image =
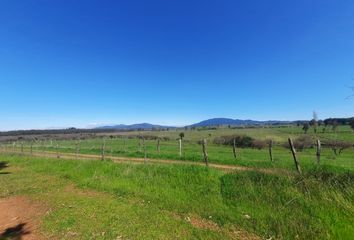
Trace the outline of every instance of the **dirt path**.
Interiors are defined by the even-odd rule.
[[[142,158],[120,157],[115,157],[107,156],[106,159],[109,159],[117,163],[135,163],[139,164],[143,163],[152,164],[177,164],[186,165],[205,166],[205,164],[201,162],[197,162],[181,160],[159,159],[154,159],[148,158],[146,159]],[[221,164],[209,163],[209,167],[221,170],[226,172],[237,171],[254,171],[266,173],[286,173],[289,171],[282,169],[258,168],[252,167],[248,167],[236,165],[229,165]],[[93,154],[82,154],[66,153],[60,152],[59,155],[61,159],[70,159],[93,160],[101,160],[101,155]],[[57,158],[57,153],[48,151],[34,151],[31,155],[28,151],[23,153],[16,151],[15,152],[7,150],[5,151],[1,148],[0,152],[7,153],[12,153],[42,157]]]
[[[45,214],[45,208],[37,203],[32,202],[26,198],[21,196],[18,196],[9,198],[0,199],[0,239],[28,240],[39,240],[44,238],[38,233],[39,224],[39,220],[41,216]]]

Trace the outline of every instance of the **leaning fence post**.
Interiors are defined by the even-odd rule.
[[[271,138],[269,141],[269,153],[270,159],[273,163],[273,156],[272,151],[273,145],[273,141]]]
[[[202,144],[202,148],[204,161],[206,165],[207,167],[208,165],[208,157],[206,143],[207,145],[207,140],[205,139],[203,139]]]
[[[236,139],[233,139],[233,155],[235,159],[237,158],[236,151]]]
[[[317,164],[320,164],[321,148],[321,143],[319,139],[317,139],[317,150],[316,154],[317,158]]]
[[[298,161],[295,148],[294,147],[293,142],[291,138],[288,139],[288,140],[290,147],[293,157],[297,172],[300,174],[301,174],[301,168]]]

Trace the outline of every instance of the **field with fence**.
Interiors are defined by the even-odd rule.
[[[305,135],[301,127],[295,126],[276,127],[201,129],[197,130],[173,129],[166,131],[140,131],[103,133],[85,136],[79,134],[73,137],[49,135],[45,136],[21,136],[14,140],[1,142],[0,165],[0,208],[10,212],[13,201],[21,212],[8,219],[18,219],[20,214],[43,213],[26,219],[32,227],[36,224],[34,239],[247,239],[350,239],[354,233],[354,152],[353,148],[354,134],[348,126],[340,126],[335,132],[330,129],[316,133],[310,129]],[[295,149],[296,161],[301,167],[301,172],[297,172],[295,160],[289,144],[289,137]],[[8,232],[0,233],[0,239],[12,239]],[[21,229],[12,236],[20,237],[26,232]],[[209,166],[205,166],[205,153]],[[16,228],[25,226],[20,223]]]
[[[235,129],[223,128],[193,130],[175,129],[167,131],[147,131],[115,132],[103,135],[98,134],[90,138],[82,138],[78,136],[73,139],[62,140],[53,138],[48,138],[44,140],[29,139],[19,140],[2,144],[2,149],[21,153],[42,152],[54,152],[60,157],[60,153],[85,154],[99,155],[104,159],[116,157],[158,159],[203,162],[204,156],[202,149],[202,140],[206,139],[206,149],[209,163],[245,166],[249,167],[294,169],[294,160],[289,147],[288,139],[292,138],[302,169],[310,168],[318,163],[317,139],[321,141],[320,158],[320,164],[342,167],[347,169],[354,170],[354,164],[353,160],[354,154],[354,134],[349,126],[340,126],[335,132],[329,128],[324,131],[313,132],[311,128],[305,135],[301,127],[292,126],[276,127],[240,128]],[[239,139],[235,143],[225,142],[235,139]],[[269,145],[272,141],[271,150]],[[183,134],[182,140],[180,134]]]

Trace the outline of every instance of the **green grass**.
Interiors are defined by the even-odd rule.
[[[291,126],[284,126],[282,127],[247,128],[235,129],[221,128],[214,130],[191,130],[185,131],[185,138],[183,141],[183,153],[181,158],[179,155],[179,144],[177,140],[180,130],[145,132],[140,134],[159,136],[160,137],[168,136],[171,140],[167,141],[161,141],[160,154],[157,153],[156,146],[157,140],[146,140],[146,150],[148,158],[163,159],[171,159],[185,161],[203,161],[201,147],[196,141],[204,138],[208,138],[208,153],[210,162],[215,163],[247,166],[269,168],[277,168],[294,169],[293,159],[289,149],[283,147],[282,145],[287,142],[288,137],[296,138],[303,135],[303,131],[301,127]],[[234,159],[231,147],[213,144],[212,141],[215,137],[232,134],[245,134],[257,139],[274,139],[276,143],[274,150],[274,162],[270,162],[267,148],[260,150],[248,148],[237,148],[237,160]],[[139,145],[139,139],[133,138],[131,139],[120,136],[113,138],[106,137],[105,144],[105,154],[108,159],[111,156],[134,157],[144,157],[143,147]],[[347,149],[340,155],[335,155],[329,148],[323,147],[321,162],[326,165],[332,165],[354,170],[354,148]],[[315,134],[311,128],[307,135],[325,141],[330,139],[334,139],[346,141],[354,143],[354,134],[349,126],[339,126],[335,134],[329,127],[323,134],[320,130]],[[36,151],[56,151],[56,145],[58,144],[60,152],[71,153],[76,153],[76,148],[77,140],[70,140],[50,141],[44,141],[36,142],[32,148]],[[98,135],[96,138],[81,140],[79,152],[83,154],[101,154],[101,150],[103,141]],[[308,169],[314,166],[316,159],[316,149],[307,149],[302,152],[298,152],[299,157],[302,167]],[[140,133],[136,132],[115,133],[122,135],[139,135]],[[24,151],[29,152],[29,142],[24,142]],[[15,151],[20,151],[21,147],[21,140],[15,146]],[[12,144],[8,143],[6,149],[13,149]]]
[[[54,206],[54,211],[44,218],[44,232],[66,239],[74,238],[67,233],[72,231],[81,239],[95,238],[100,239],[113,239],[120,235],[130,239],[174,239],[178,238],[185,239],[226,239],[230,236],[227,233],[230,228],[244,229],[248,232],[255,233],[263,238],[275,237],[281,239],[350,239],[354,234],[354,171],[337,166],[326,165],[321,167],[307,166],[302,177],[295,174],[268,174],[256,172],[240,172],[225,174],[220,171],[198,166],[114,164],[108,161],[90,161],[49,159],[4,155],[0,155],[2,161],[7,160],[11,167],[21,169],[10,174],[0,175],[0,197],[25,194]],[[212,220],[222,228],[220,232],[196,228],[183,219],[193,215]],[[79,196],[73,192],[62,191],[67,185],[72,183],[80,189],[89,189],[101,193],[93,197]],[[183,216],[177,220],[173,215]],[[251,218],[244,218],[247,214]]]

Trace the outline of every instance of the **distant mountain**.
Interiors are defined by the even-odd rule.
[[[262,125],[276,125],[293,123],[295,122],[289,121],[281,121],[273,120],[265,121],[245,120],[225,118],[215,118],[206,120],[187,126],[188,127],[201,127],[220,126],[224,125],[239,126]],[[123,124],[106,126],[97,127],[96,129],[105,129],[128,130],[134,130],[141,129],[145,130],[158,129],[168,128],[172,129],[177,127],[170,126],[156,125],[148,123],[141,123],[137,124],[127,125]]]
[[[273,120],[265,121],[245,120],[236,119],[224,118],[212,118],[214,119],[210,119],[202,121],[201,122],[190,125],[190,127],[207,127],[212,126],[229,125],[234,126],[253,125],[273,125],[286,124],[293,123],[290,121],[281,121]]]
[[[127,130],[133,130],[142,129],[146,130],[153,129],[172,128],[174,128],[175,127],[168,126],[156,125],[148,123],[138,123],[140,124],[135,124],[129,125],[121,124],[117,125],[105,126],[97,127],[97,129],[110,129]]]

